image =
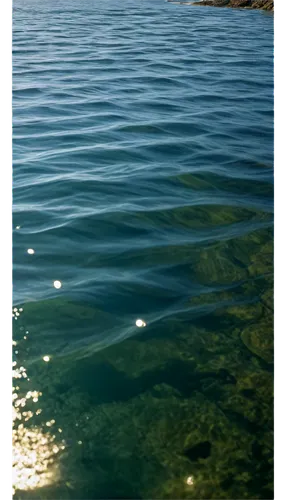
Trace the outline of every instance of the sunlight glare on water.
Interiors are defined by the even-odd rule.
[[[58,478],[58,472],[54,464],[56,455],[65,448],[63,440],[59,441],[51,432],[47,432],[43,427],[33,423],[42,412],[38,402],[42,395],[41,391],[35,390],[27,390],[32,384],[28,376],[26,368],[13,360],[12,367],[13,367],[12,374],[13,381],[12,394],[12,418],[13,422],[12,439],[13,466],[12,483],[14,493],[18,490],[31,490],[52,484]],[[13,347],[17,346],[21,351],[22,357],[26,350],[22,345],[22,340],[17,341],[13,341]],[[52,420],[45,425],[51,427],[55,424],[55,420]]]

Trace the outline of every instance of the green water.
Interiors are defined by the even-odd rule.
[[[191,7],[156,0],[54,1],[15,0],[13,19],[13,328],[14,484],[16,500],[169,499],[273,499],[273,16],[258,11]],[[62,288],[54,288],[54,281],[61,281]],[[146,326],[135,326],[140,317]]]

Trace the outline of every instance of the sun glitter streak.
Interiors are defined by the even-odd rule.
[[[42,433],[38,428],[30,429],[25,428],[23,424],[20,424],[17,429],[13,429],[13,486],[14,490],[27,490],[42,486],[48,485],[53,478],[53,472],[48,470],[49,466],[53,463],[53,457],[54,453],[52,445],[53,443],[53,437],[46,433]]]
[[[34,415],[39,415],[42,411],[39,407],[34,410],[30,409],[38,402],[38,398],[43,394],[38,391],[28,391],[24,397],[19,395],[19,380],[13,387],[12,402],[13,405],[12,410],[13,427],[12,436],[13,458],[13,494],[18,490],[29,490],[48,485],[56,479],[55,469],[52,465],[54,461],[54,457],[61,450],[65,448],[63,443],[55,443],[55,436],[37,426],[25,427],[25,423],[31,419]],[[27,379],[26,369],[22,366],[18,367],[14,366],[12,372],[13,379],[22,379]],[[50,428],[56,421],[52,419],[49,423]],[[27,405],[30,407],[28,410],[24,407]]]

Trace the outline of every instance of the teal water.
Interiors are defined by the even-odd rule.
[[[177,5],[158,0],[85,0],[15,0],[13,8],[13,302],[14,486],[16,499],[182,499],[273,499],[273,16],[257,11]],[[140,329],[135,324],[140,317],[147,325]],[[54,288],[55,280],[61,281],[61,288]]]

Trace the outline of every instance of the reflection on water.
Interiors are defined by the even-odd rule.
[[[34,424],[36,417],[42,414],[42,410],[39,406],[39,399],[42,395],[42,392],[35,390],[25,390],[33,384],[28,376],[26,368],[22,365],[18,366],[25,349],[21,344],[26,340],[28,332],[23,336],[23,340],[13,341],[14,353],[13,357],[17,359],[12,362],[13,391],[12,398],[12,408],[13,430],[12,435],[13,457],[13,477],[12,482],[13,494],[18,490],[30,490],[51,484],[57,477],[57,472],[54,466],[55,457],[60,451],[66,449],[63,441],[59,442],[55,434],[47,430],[42,426]],[[18,319],[24,309],[13,308],[13,315],[14,319]],[[54,419],[46,422],[45,426],[53,429],[56,423]]]

